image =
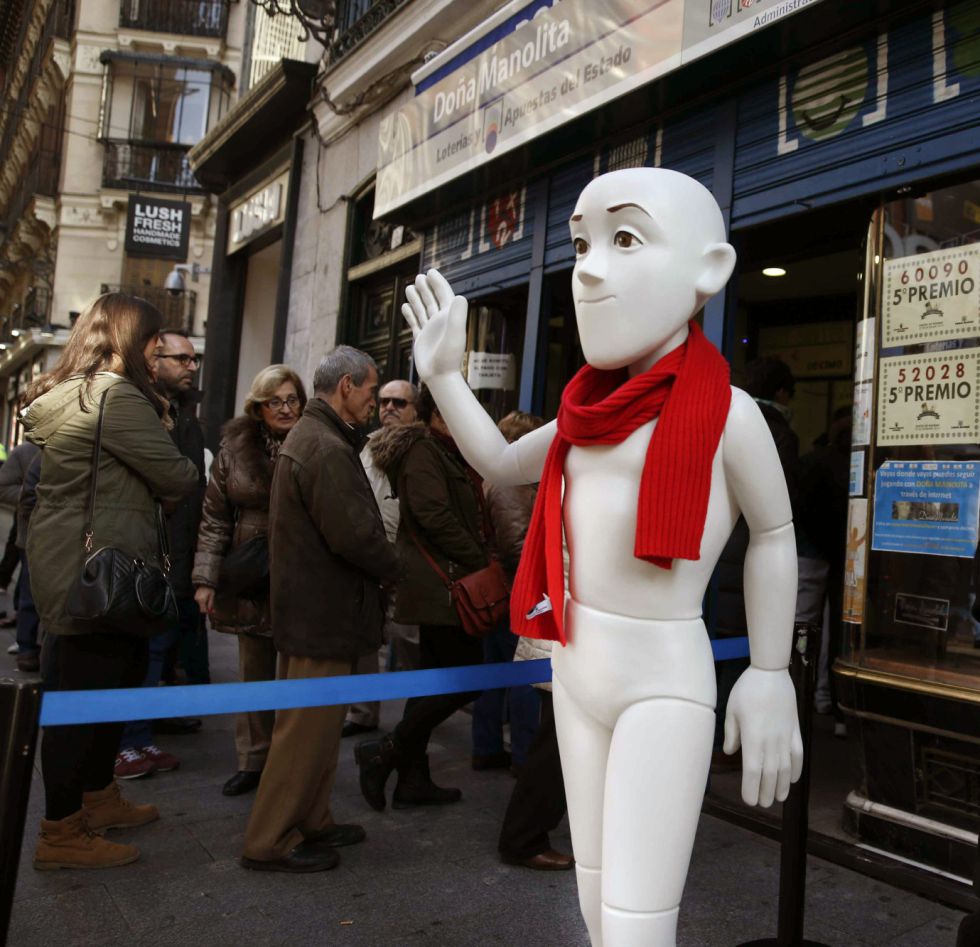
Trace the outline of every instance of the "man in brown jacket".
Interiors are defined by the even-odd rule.
[[[399,557],[387,539],[378,508],[358,455],[364,440],[355,427],[366,423],[375,407],[378,381],[376,365],[369,355],[347,346],[339,346],[322,360],[314,376],[314,396],[281,447],[272,484],[269,537],[270,583],[273,636],[279,656],[278,679],[320,678],[350,674],[358,658],[379,648],[384,614],[381,585],[396,582],[400,572]],[[252,869],[297,872],[325,871],[339,863],[335,848],[364,840],[361,826],[335,824],[330,805],[346,705],[278,710],[269,753],[247,829],[242,865]]]

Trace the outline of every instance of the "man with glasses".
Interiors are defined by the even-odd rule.
[[[378,415],[382,427],[372,433],[360,456],[380,510],[389,541],[394,544],[399,524],[399,504],[386,475],[375,465],[372,450],[373,441],[381,429],[414,423],[417,419],[415,404],[418,392],[416,386],[405,380],[391,380],[380,388],[378,398]],[[376,673],[393,667],[401,671],[418,668],[418,627],[393,622],[393,600],[389,608],[384,630],[384,644],[379,652],[362,657],[355,667],[354,674]],[[379,726],[380,703],[375,701],[350,705],[342,736],[347,737],[364,734],[376,730]]]
[[[144,686],[159,686],[168,657],[174,649],[190,684],[210,684],[207,640],[191,582],[191,573],[206,481],[204,457],[204,435],[196,415],[197,395],[195,377],[201,360],[184,331],[167,329],[160,334],[161,343],[155,354],[155,377],[158,390],[169,401],[169,415],[173,425],[170,434],[181,453],[196,465],[199,475],[197,489],[185,497],[167,518],[167,524],[172,566],[169,577],[178,605],[178,623],[150,640],[149,661]],[[134,778],[178,768],[180,759],[156,746],[153,736],[154,723],[148,720],[128,723],[121,740],[115,768],[116,778]],[[173,718],[155,722],[157,732],[192,733],[200,729],[202,720],[194,718]]]

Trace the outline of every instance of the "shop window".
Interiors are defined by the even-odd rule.
[[[868,258],[866,307],[864,368],[857,371],[853,473],[860,480],[852,489],[844,612],[850,630],[844,661],[946,696],[980,691],[980,570],[977,555],[977,523],[980,488],[980,236],[980,181],[888,202],[874,214]],[[960,779],[959,807],[976,807],[976,774],[938,757],[928,759],[929,795],[949,807],[948,787]]]
[[[342,341],[369,353],[377,361],[381,381],[400,378],[409,380],[412,370],[412,335],[400,312],[406,290],[419,272],[419,240],[408,228],[373,220],[374,190],[372,185],[355,204],[351,221],[348,255],[348,304],[340,335]]]

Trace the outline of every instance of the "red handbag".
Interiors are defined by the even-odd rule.
[[[450,592],[452,604],[466,633],[474,637],[484,637],[508,615],[510,590],[504,570],[497,559],[492,558],[487,566],[458,579],[451,579],[440,567],[414,534],[409,532],[414,543]]]

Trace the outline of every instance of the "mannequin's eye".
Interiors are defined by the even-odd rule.
[[[573,245],[577,256],[581,256],[587,253],[589,248],[589,244],[584,238],[578,237],[573,240]]]
[[[631,233],[624,231],[618,231],[614,237],[614,242],[617,247],[624,248],[628,248],[640,245],[640,241]]]

